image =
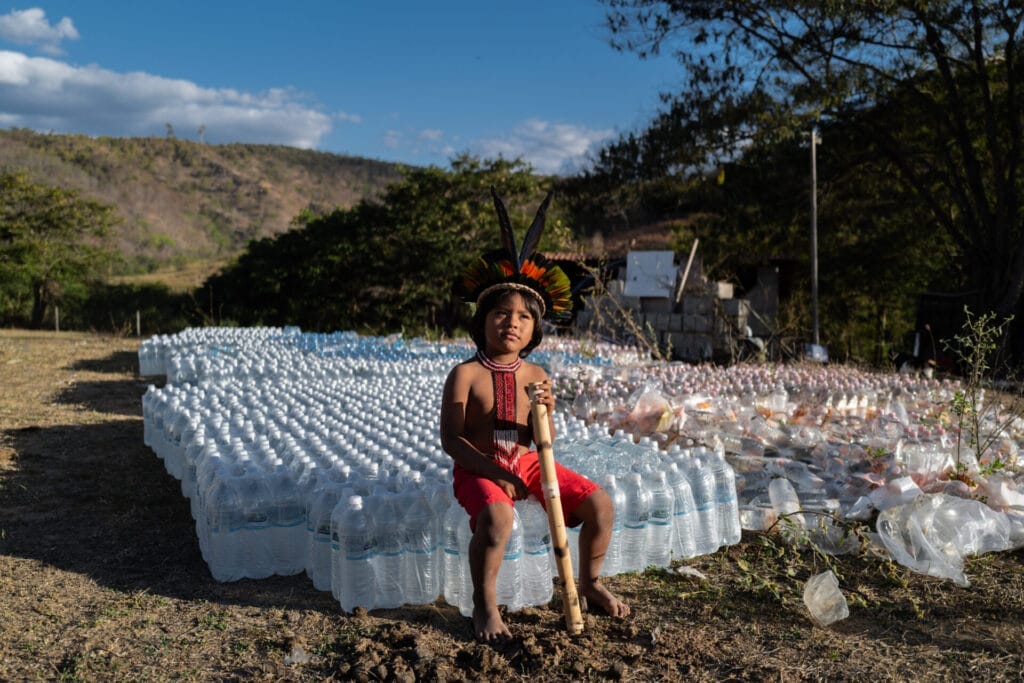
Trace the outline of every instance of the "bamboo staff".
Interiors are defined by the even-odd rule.
[[[545,499],[553,550],[555,554],[558,573],[562,583],[562,603],[567,630],[574,635],[582,632],[584,627],[580,603],[574,578],[558,484],[556,474],[547,406],[534,400],[539,383],[533,383],[529,386],[531,394],[531,411],[534,440],[537,445],[543,491]]]

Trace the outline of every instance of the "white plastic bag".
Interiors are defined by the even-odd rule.
[[[845,598],[839,589],[837,577],[829,570],[812,577],[806,582],[803,595],[803,599],[815,622],[822,626],[828,626],[833,623],[849,616],[849,609]]]
[[[885,510],[878,516],[877,531],[895,561],[916,571],[935,577],[950,579],[965,588],[970,583],[963,571],[964,556],[1009,549],[1010,545],[1010,525],[1005,514],[997,512],[978,501],[939,494],[923,494],[910,503]]]

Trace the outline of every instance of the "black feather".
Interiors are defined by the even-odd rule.
[[[502,201],[498,195],[493,185],[491,191],[500,226],[502,246],[504,250],[508,253],[509,257],[516,267],[517,272],[521,263],[518,258],[513,229],[506,209]]]
[[[549,192],[538,209],[535,217],[524,239],[519,258],[520,264],[524,262],[530,258],[538,247],[545,224],[546,218],[546,210],[553,194]]]

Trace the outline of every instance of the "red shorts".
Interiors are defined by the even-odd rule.
[[[498,484],[487,478],[476,475],[455,464],[453,470],[453,488],[455,497],[470,516],[470,525],[474,532],[478,515],[487,505],[502,502],[513,506],[513,501]],[[555,467],[563,513],[566,526],[577,526],[581,521],[573,517],[573,513],[583,501],[591,495],[599,486],[576,472],[560,465],[556,462]],[[546,501],[542,488],[538,455],[536,451],[530,451],[520,455],[517,462],[518,472],[513,472],[521,478],[531,494],[541,502],[542,506],[546,509]]]

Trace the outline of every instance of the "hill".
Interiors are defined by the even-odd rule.
[[[0,130],[0,170],[24,170],[38,182],[76,189],[86,196],[116,206],[123,220],[113,237],[114,246],[124,255],[126,272],[144,272],[192,262],[222,260],[236,255],[251,239],[274,235],[287,230],[292,219],[304,209],[320,212],[353,205],[364,197],[376,195],[400,174],[400,165],[373,160],[275,145],[236,144],[210,145],[173,138],[122,138],[43,134],[23,129]]]

